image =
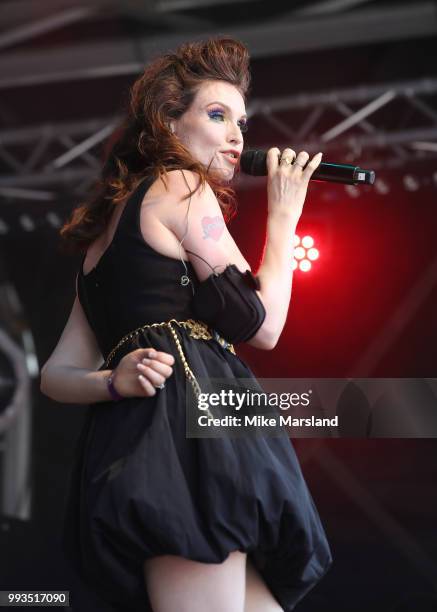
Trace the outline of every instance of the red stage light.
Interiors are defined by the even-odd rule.
[[[314,244],[314,240],[311,235],[307,235],[303,237],[301,242],[303,247],[304,247],[307,249],[311,248]]]
[[[299,269],[304,272],[308,272],[311,269],[312,265],[310,261],[306,259],[303,259],[303,260],[299,262]]]
[[[304,272],[310,271],[312,267],[311,261],[318,259],[320,254],[318,249],[313,246],[315,242],[314,238],[310,235],[305,235],[302,239],[297,235],[295,233],[293,243],[294,241],[292,268],[294,270],[298,269]]]
[[[319,252],[317,248],[311,248],[307,251],[307,255],[308,259],[313,261],[319,258]]]
[[[294,258],[299,260],[304,258],[306,254],[306,252],[304,248],[300,246],[301,247],[296,247],[294,250]]]

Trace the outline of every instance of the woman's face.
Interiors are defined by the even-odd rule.
[[[174,133],[195,158],[207,167],[211,163],[211,167],[220,171],[225,181],[231,180],[234,174],[236,163],[226,151],[234,150],[238,159],[243,149],[243,138],[241,130],[245,130],[246,119],[244,99],[236,87],[224,81],[212,81],[203,81],[190,107],[179,119],[169,121]]]

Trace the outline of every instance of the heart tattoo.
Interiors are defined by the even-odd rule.
[[[210,238],[216,241],[218,241],[223,232],[224,228],[224,220],[219,216],[213,217],[204,217],[201,222],[204,232],[203,239]]]

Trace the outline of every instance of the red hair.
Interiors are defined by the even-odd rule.
[[[234,191],[231,187],[223,185],[218,174],[195,159],[188,150],[171,132],[169,122],[172,118],[177,119],[189,108],[202,82],[209,80],[219,80],[228,82],[237,88],[245,100],[250,86],[249,57],[247,48],[238,40],[225,36],[204,41],[185,43],[174,52],[155,58],[135,82],[130,91],[130,102],[124,120],[108,141],[100,179],[96,181],[91,198],[74,209],[70,218],[60,230],[61,238],[75,251],[83,251],[100,235],[107,225],[115,206],[126,199],[146,177],[153,176],[155,180],[162,176],[165,180],[166,171],[177,169],[191,170],[199,175],[199,182],[195,190],[186,195],[186,199],[208,181],[217,197],[226,221],[230,220],[235,213]]]

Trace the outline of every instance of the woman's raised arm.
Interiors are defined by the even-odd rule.
[[[162,219],[163,223],[171,230],[182,244],[199,280],[204,282],[211,274],[213,269],[218,273],[222,273],[227,265],[233,264],[243,273],[251,268],[239,249],[227,228],[218,200],[208,183],[191,196],[191,201],[181,199],[188,193],[188,185],[192,192],[198,183],[198,175],[188,170],[181,171],[177,170],[168,172],[168,192],[164,197]],[[247,342],[257,348],[268,350],[272,347],[272,337],[269,325],[263,323],[253,337]],[[258,297],[263,301],[262,291],[257,291]]]
[[[321,155],[316,156],[309,162],[309,153],[301,152],[297,157],[292,149],[284,149],[281,163],[279,149],[271,148],[268,152],[268,213],[266,242],[262,262],[257,273],[261,288],[257,293],[266,311],[264,322],[248,343],[256,347],[268,350],[274,348],[285,325],[291,297],[292,281],[291,252],[295,230],[301,214],[311,176],[320,163]],[[192,196],[189,208],[189,200],[181,200],[188,193],[187,182],[193,192],[199,178],[192,171],[170,171],[165,222],[170,230],[181,240],[199,279],[204,281],[212,272],[213,267],[220,274],[228,264],[235,264],[240,271],[244,272],[251,269],[227,229],[219,203],[208,183]]]

